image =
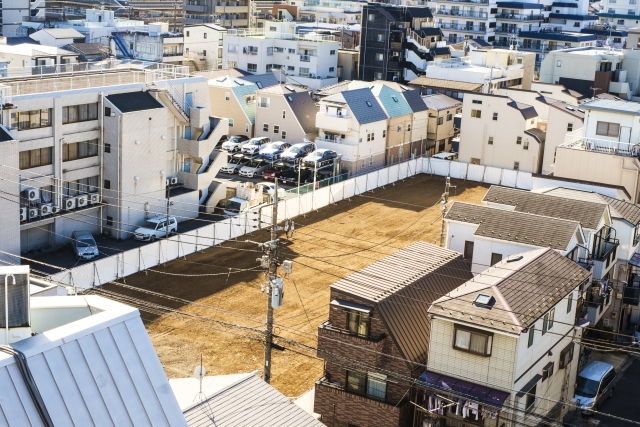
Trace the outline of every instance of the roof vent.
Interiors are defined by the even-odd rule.
[[[566,109],[567,109],[571,111],[575,111],[575,110],[572,106],[568,106],[567,104]]]
[[[288,90],[293,92],[294,91],[296,90],[291,86],[287,85],[284,87]]]
[[[372,107],[372,103],[370,101],[366,101],[366,103],[368,107]]]
[[[393,102],[398,102],[398,98],[395,96],[390,97],[395,101]]]
[[[494,297],[492,296],[482,294],[478,294],[474,302],[475,305],[481,307],[490,308],[494,305],[496,301]]]
[[[291,96],[287,96],[287,99],[290,101],[288,102],[293,102],[293,98]]]
[[[522,255],[518,255],[520,256],[512,257],[507,258],[506,262],[509,263],[519,261],[523,259],[524,257]]]

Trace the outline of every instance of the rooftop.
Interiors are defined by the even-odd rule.
[[[158,101],[147,91],[140,91],[138,92],[129,92],[125,93],[108,95],[106,99],[118,109],[122,113],[124,113],[161,108],[165,107]]]
[[[432,78],[422,76],[411,81],[410,84],[423,86],[434,87],[457,90],[472,92],[478,91],[482,88],[483,84],[479,83],[471,83],[451,80]]]
[[[617,218],[625,220],[634,226],[640,223],[640,206],[635,204],[594,192],[561,187],[557,187],[543,192],[550,195],[573,199],[590,201],[596,203],[604,203],[608,204],[613,218]]]
[[[609,99],[599,98],[581,104],[580,107],[585,110],[589,110],[610,111],[625,114],[640,115],[640,103],[636,102],[619,99]]]
[[[265,31],[265,28],[249,28],[245,29],[228,29],[226,38],[229,39],[233,37],[248,37],[266,39],[294,40],[307,42],[320,43],[325,43],[329,42],[338,43],[333,35],[319,34],[312,32],[302,34],[286,33]]]
[[[85,39],[85,35],[72,28],[47,28],[40,30],[46,33],[55,39],[68,39],[66,38],[76,39],[78,38]]]
[[[422,99],[425,105],[430,109],[438,111],[443,110],[460,107],[462,104],[462,102],[448,96],[444,94],[436,94],[434,95],[430,95],[422,96]]]
[[[372,92],[370,88],[357,89],[344,91],[339,94],[328,96],[330,97],[325,98],[327,101],[334,100],[344,99],[355,118],[361,124],[370,123],[388,119],[387,115]],[[333,98],[338,97],[337,99]]]
[[[558,41],[577,42],[594,41],[597,39],[595,35],[570,32],[540,31],[542,32],[532,31],[520,31],[519,36],[520,38],[529,39],[537,39]]]

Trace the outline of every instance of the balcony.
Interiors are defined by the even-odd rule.
[[[351,115],[332,115],[332,114],[320,112],[316,114],[316,127],[320,129],[334,131],[344,133],[351,131]]]
[[[195,139],[187,139],[179,137],[177,141],[177,149],[179,153],[191,157],[202,159],[209,158],[218,142],[222,136],[228,134],[229,130],[229,119],[223,118],[210,118],[211,123],[209,133],[201,135]]]
[[[608,280],[602,282],[594,280],[591,289],[587,293],[587,298],[586,302],[587,310],[587,318],[589,321],[591,326],[595,326],[600,320],[610,305],[611,301],[611,288],[608,283]]]
[[[567,253],[566,257],[572,260],[582,267],[590,271],[593,265],[593,260],[588,252],[585,248],[580,246],[577,246],[568,253]]]
[[[204,13],[206,9],[206,6],[202,5],[194,5],[188,4],[184,6],[185,13],[186,12],[191,12],[200,13]]]
[[[604,226],[594,235],[594,240],[592,253],[594,264],[592,274],[594,280],[598,280],[604,277],[617,261],[617,249],[619,245],[619,241],[615,238],[616,230],[608,226]]]
[[[475,4],[489,4],[489,0],[440,0],[438,1],[443,1],[449,3],[456,3]]]
[[[496,14],[496,20],[523,21],[543,21],[545,16],[541,15],[536,15],[532,14],[528,15],[524,14],[498,13],[500,14]]]
[[[486,12],[471,11],[450,9],[442,9],[434,11],[434,15],[447,16],[463,17],[485,19],[488,17],[488,13]]]
[[[636,144],[612,140],[606,140],[587,137],[583,136],[583,129],[579,129],[570,133],[565,136],[565,142],[558,147],[560,147],[587,151],[591,151],[606,154],[630,157],[640,157],[640,152]]]
[[[402,42],[397,42],[391,41],[389,44],[390,49],[402,49]]]
[[[518,28],[514,28],[496,27],[495,29],[495,33],[498,34],[517,34],[519,33],[519,29]]]
[[[303,62],[311,62],[311,57],[314,55],[299,55],[300,57],[300,61]]]
[[[455,24],[451,24],[443,23],[439,25],[442,30],[453,30],[465,32],[486,33],[487,29],[486,25],[475,25]]]

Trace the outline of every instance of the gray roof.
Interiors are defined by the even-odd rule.
[[[242,77],[242,81],[243,80],[255,83],[260,88],[264,88],[276,85],[280,83],[276,77],[272,72],[268,72],[270,73],[251,75],[246,75]]]
[[[306,92],[293,92],[283,96],[290,105],[293,112],[306,134],[307,133],[312,133],[316,131],[315,119],[318,109],[310,94]]]
[[[105,98],[123,113],[153,109],[165,107],[148,92],[142,91],[139,92],[131,92],[110,95]]]
[[[536,128],[533,128],[525,130],[525,134],[531,135],[533,137],[540,143],[544,143],[546,139],[546,132]]]
[[[595,99],[581,104],[581,109],[591,110],[608,111],[621,113],[625,114],[640,115],[640,103],[625,100],[605,99]]]
[[[482,200],[484,202],[488,202],[514,206],[516,212],[525,212],[550,217],[578,221],[583,228],[595,229],[608,208],[605,204],[579,200],[572,200],[555,196],[493,185],[487,192]]]
[[[514,101],[507,103],[507,105],[520,111],[525,120],[533,118],[538,117],[538,114],[534,107],[528,104],[523,103],[519,102]]]
[[[559,110],[565,113],[570,114],[576,117],[582,121],[584,121],[585,112],[579,107],[573,106],[559,100],[551,98],[544,96],[546,97],[539,97],[538,99]]]
[[[342,92],[343,90],[348,90],[349,84],[353,81],[349,80],[345,80],[335,84],[326,86],[321,88],[316,91],[316,96],[327,96]]]
[[[369,301],[374,305],[402,356],[406,359],[418,363],[424,363],[427,357],[430,327],[430,320],[426,314],[430,303],[473,277],[466,262],[460,253],[423,242],[417,242],[331,285],[331,289],[353,296],[361,300]]]
[[[80,53],[86,55],[98,55],[109,54],[109,48],[107,45],[100,43],[74,43],[64,46],[65,50],[66,49]]]
[[[378,102],[370,88],[362,88],[360,89],[350,90],[341,92],[341,93],[359,124],[365,124],[383,120],[386,120],[388,116]]]
[[[256,426],[265,427],[323,427],[324,425],[271,386],[255,375],[247,375],[236,382],[215,393],[202,402],[196,404],[184,410],[184,415],[189,427],[252,427]]]
[[[550,248],[544,248],[513,255],[489,268],[447,295],[437,300],[429,309],[430,314],[509,333],[518,334],[539,319],[577,287],[589,278],[590,273],[571,260]],[[495,304],[489,308],[473,304],[479,293],[495,298]]]
[[[56,39],[77,38],[85,38],[85,35],[72,28],[47,28],[42,30]]]
[[[414,113],[429,110],[422,98],[420,94],[420,90],[418,89],[411,90],[402,92],[402,94],[407,102]]]
[[[572,249],[569,245],[576,232],[581,232],[579,222],[512,211],[455,201],[445,216],[447,220],[459,221],[479,225],[473,235],[541,247],[550,247],[554,249],[564,251]]]
[[[439,111],[440,110],[450,109],[462,106],[462,102],[448,96],[444,94],[437,94],[435,95],[427,95],[422,97],[423,101],[429,109],[435,110]]]

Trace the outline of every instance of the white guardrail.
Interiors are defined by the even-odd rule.
[[[201,227],[194,230],[123,252],[50,275],[52,281],[79,289],[87,289],[107,283],[167,262],[237,238],[271,224],[271,206],[266,206],[259,211],[230,218]],[[298,195],[291,191],[279,204],[278,221],[296,217],[331,204],[421,173],[425,173],[435,175],[531,190],[533,185],[533,179],[531,173],[443,160],[432,158],[417,158],[386,167]]]

